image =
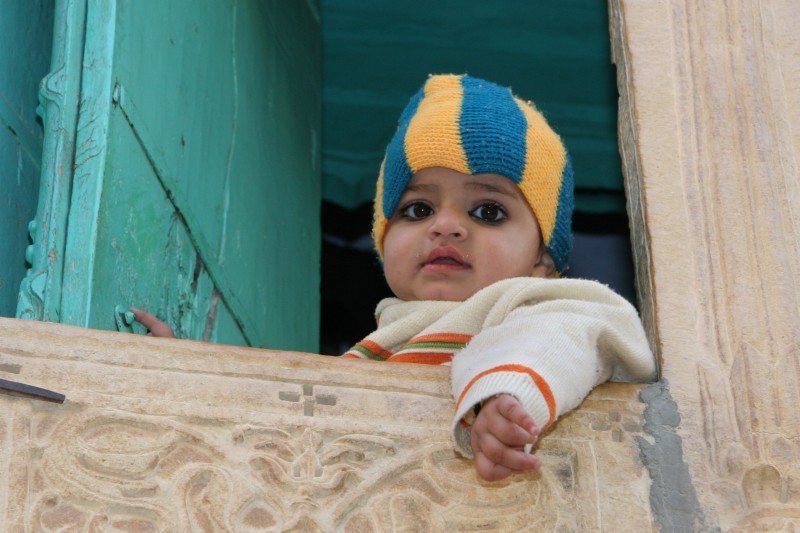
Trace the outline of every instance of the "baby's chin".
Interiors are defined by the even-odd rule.
[[[435,286],[433,287],[426,287],[421,290],[414,292],[409,299],[414,300],[437,301],[447,301],[460,302],[464,301],[473,295],[477,291],[462,287]]]

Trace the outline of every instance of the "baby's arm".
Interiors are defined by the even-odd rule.
[[[471,444],[475,459],[475,467],[480,477],[487,481],[497,481],[516,473],[540,468],[541,460],[528,452],[538,437],[540,430],[533,419],[513,396],[503,393],[484,402],[473,424],[471,434]]]
[[[508,291],[514,301],[499,299],[496,306],[499,310],[485,326],[452,361],[452,389],[456,404],[456,412],[452,423],[454,443],[458,451],[468,458],[473,457],[472,440],[468,416],[475,405],[500,393],[512,394],[541,430],[545,430],[563,414],[577,407],[594,386],[614,376],[642,380],[651,379],[655,373],[655,363],[637,313],[629,303],[600,284],[578,280],[548,280],[542,283],[534,283],[517,292]]]
[[[150,331],[149,335],[156,337],[175,338],[176,337],[171,327],[150,313],[133,307],[131,307],[129,311],[133,312],[136,320],[143,325]]]

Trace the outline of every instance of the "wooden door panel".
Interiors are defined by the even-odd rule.
[[[114,329],[116,325],[115,309],[133,304],[150,310],[171,323],[179,337],[203,340],[216,340],[218,332],[234,344],[248,344],[235,320],[224,322],[230,331],[219,331],[217,322],[220,316],[230,313],[209,275],[185,225],[161,186],[151,165],[122,112],[117,108],[111,113],[108,134],[108,164],[104,178],[103,199],[100,204],[91,299],[89,326],[101,329]]]
[[[33,258],[30,252],[26,253],[29,243],[29,233],[36,233],[35,227],[28,228],[29,222],[33,219],[37,208],[42,152],[42,128],[37,119],[38,85],[48,71],[53,34],[53,1],[28,0],[24,2],[1,2],[0,29],[0,120],[0,316],[14,316],[17,308],[19,287]]]
[[[168,319],[182,337],[316,352],[318,343],[320,167],[319,163],[320,77],[319,23],[307,3],[258,2],[131,2],[88,1],[81,104],[76,137],[77,151],[67,239],[62,316],[67,323],[107,329],[115,327],[114,308],[131,304],[145,307]]]
[[[159,18],[131,3],[119,6],[115,55],[115,80],[125,90],[120,104],[154,162],[163,184],[185,221],[203,261],[250,342],[255,345],[315,350],[318,315],[318,209],[320,188],[317,139],[320,92],[315,63],[319,64],[318,25],[305,5],[288,8],[276,2],[202,2],[188,11],[175,3],[157,8],[164,11]],[[299,345],[295,339],[312,337]],[[298,293],[307,303],[298,305]]]
[[[141,2],[119,2],[116,17],[113,75],[112,83],[121,87],[120,105],[137,132],[161,179],[184,216],[189,220],[194,234],[207,260],[216,260],[225,228],[225,182],[228,175],[229,154],[235,141],[236,100],[231,43],[235,13],[231,2],[144,2],[144,10]]]

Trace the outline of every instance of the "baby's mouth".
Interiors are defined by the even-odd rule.
[[[439,270],[459,269],[469,268],[469,264],[464,259],[458,250],[448,247],[440,247],[431,251],[422,265],[423,268],[427,268],[435,270]]]
[[[440,257],[428,262],[428,264],[436,264],[457,265],[463,265],[463,263],[453,258],[447,257]]]

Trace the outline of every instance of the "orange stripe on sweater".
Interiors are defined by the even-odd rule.
[[[426,342],[439,342],[462,343],[467,343],[472,339],[472,335],[451,333],[440,333],[436,334],[430,334],[414,338],[406,344],[407,345]]]
[[[446,352],[404,352],[390,357],[387,361],[394,362],[419,363],[425,364],[437,365],[452,361],[452,359],[454,354]]]
[[[501,372],[515,372],[528,374],[534,381],[545,400],[549,411],[549,419],[542,430],[548,427],[555,420],[556,412],[556,403],[551,389],[546,381],[537,373],[531,369],[522,365],[511,364],[507,365],[503,365],[486,370],[477,375],[470,381],[460,395],[455,409],[458,410],[463,399],[472,386],[476,382],[481,378],[489,374]]]

